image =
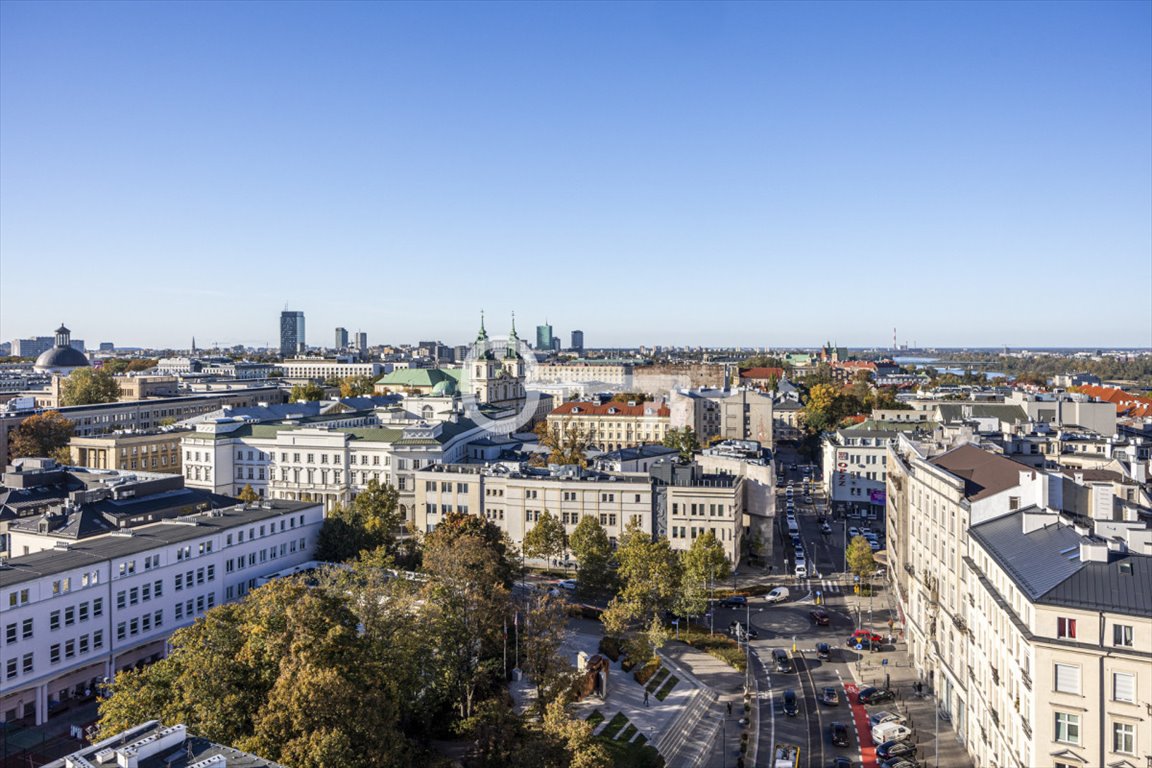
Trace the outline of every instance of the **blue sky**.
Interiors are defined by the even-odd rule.
[[[814,345],[830,338],[848,345],[887,345],[893,333],[922,345],[1152,346],[1152,3],[347,3],[30,3],[0,2],[0,339],[49,333],[62,319],[85,341],[141,345],[275,342],[283,306],[306,312],[309,343],[328,344],[336,325],[367,331],[371,343],[436,338],[455,344],[472,337],[481,307],[499,332],[514,309],[523,335],[547,316],[559,334],[581,327],[589,345],[677,344]]]

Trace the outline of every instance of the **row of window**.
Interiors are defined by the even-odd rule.
[[[190,618],[196,613],[201,613],[215,606],[215,593],[211,592],[204,595],[200,595],[193,599],[189,599],[182,603],[176,603],[174,607],[174,616],[176,621],[180,621],[186,618]]]
[[[1074,745],[1081,745],[1081,717],[1078,713],[1056,712],[1055,716],[1054,741]],[[1127,722],[1113,721],[1112,726],[1112,742],[1111,747],[1113,752],[1124,754],[1136,754],[1136,736],[1135,725]]]
[[[1055,667],[1054,679],[1055,691],[1060,693],[1081,694],[1081,666],[1057,663]],[[1136,703],[1136,674],[1127,672],[1112,672],[1112,701],[1128,703]]]
[[[25,675],[33,673],[34,669],[33,664],[33,653],[25,653],[20,661],[14,656],[7,659],[5,664],[6,670],[6,678],[11,679],[17,676],[18,671],[22,671]],[[18,661],[20,663],[18,668]]]
[[[68,659],[74,658],[78,654],[82,655],[87,653],[91,650],[98,650],[103,648],[104,642],[103,630],[97,630],[90,634],[84,634],[74,639],[69,639],[61,643],[52,644],[49,649],[49,659],[51,664],[59,664],[63,658]]]
[[[443,481],[439,483],[433,480],[431,481],[426,481],[426,491],[437,491],[439,486],[442,491],[451,491],[453,486],[452,481]],[[469,484],[464,482],[456,482],[455,487],[456,493],[464,493],[468,492]]]
[[[262,563],[299,551],[303,551],[306,547],[306,539],[300,539],[281,543],[278,551],[276,545],[247,554],[247,566],[251,567],[257,565],[257,559]],[[225,561],[225,570],[227,574],[245,568],[245,555],[231,558]]]
[[[724,504],[686,503],[682,504],[673,502],[672,507],[672,515],[680,515],[680,507],[683,506],[685,515],[703,517],[707,513],[707,517],[724,517],[726,514]]]
[[[446,515],[453,513],[454,509],[462,514],[469,514],[469,506],[465,504],[459,505],[455,507],[451,504],[438,505],[433,503],[426,503],[426,513],[429,515],[434,515],[440,512]]]

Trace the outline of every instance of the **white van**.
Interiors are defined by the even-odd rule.
[[[795,575],[799,578],[806,578],[808,575],[808,571],[805,560],[797,560],[795,567]]]
[[[872,728],[871,731],[873,742],[878,745],[888,741],[897,740],[903,740],[909,738],[912,734],[912,730],[901,722],[891,721],[882,723]]]

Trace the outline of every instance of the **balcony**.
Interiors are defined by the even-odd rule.
[[[999,685],[1000,681],[998,669],[992,665],[988,665],[991,672],[992,679],[994,684]]]
[[[1030,691],[1032,690],[1032,679],[1027,671],[1021,670],[1021,680],[1024,686]]]
[[[1020,723],[1025,735],[1028,739],[1032,739],[1033,735],[1032,730],[1027,719],[1021,718]]]
[[[997,711],[993,709],[994,710],[990,710],[991,719],[994,725],[998,728],[1000,727],[1000,720]]]

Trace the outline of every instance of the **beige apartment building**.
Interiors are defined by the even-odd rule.
[[[182,437],[192,430],[181,430],[138,432],[123,432],[71,438],[69,445],[71,462],[75,465],[98,469],[131,470],[145,470],[165,473],[182,474],[180,442]]]
[[[574,401],[562,404],[551,411],[546,419],[549,427],[558,429],[562,440],[572,428],[579,430],[588,437],[590,444],[606,451],[612,451],[652,443],[662,443],[670,427],[670,409],[666,404],[652,402],[630,403],[611,401],[601,404],[594,402]]]
[[[901,433],[887,454],[888,571],[898,593],[910,655],[922,679],[930,685],[976,765],[1026,768],[1143,767],[1152,751],[1145,720],[1152,697],[1152,534],[1138,522],[1109,527],[1109,540],[1093,535],[1093,520],[1052,510],[1062,504],[1064,478],[1025,466],[971,443],[952,445],[915,441]]]
[[[614,547],[634,520],[648,534],[667,537],[674,549],[688,550],[696,537],[711,529],[733,563],[738,562],[744,531],[744,478],[731,475],[704,475],[695,465],[681,466],[676,477],[661,477],[656,467],[652,475],[637,473],[613,474],[568,468],[558,471],[541,470],[518,464],[471,465],[440,464],[415,472],[415,523],[419,531],[430,532],[451,512],[479,515],[499,526],[518,547],[545,509],[560,520],[569,536],[584,516],[597,516]]]

